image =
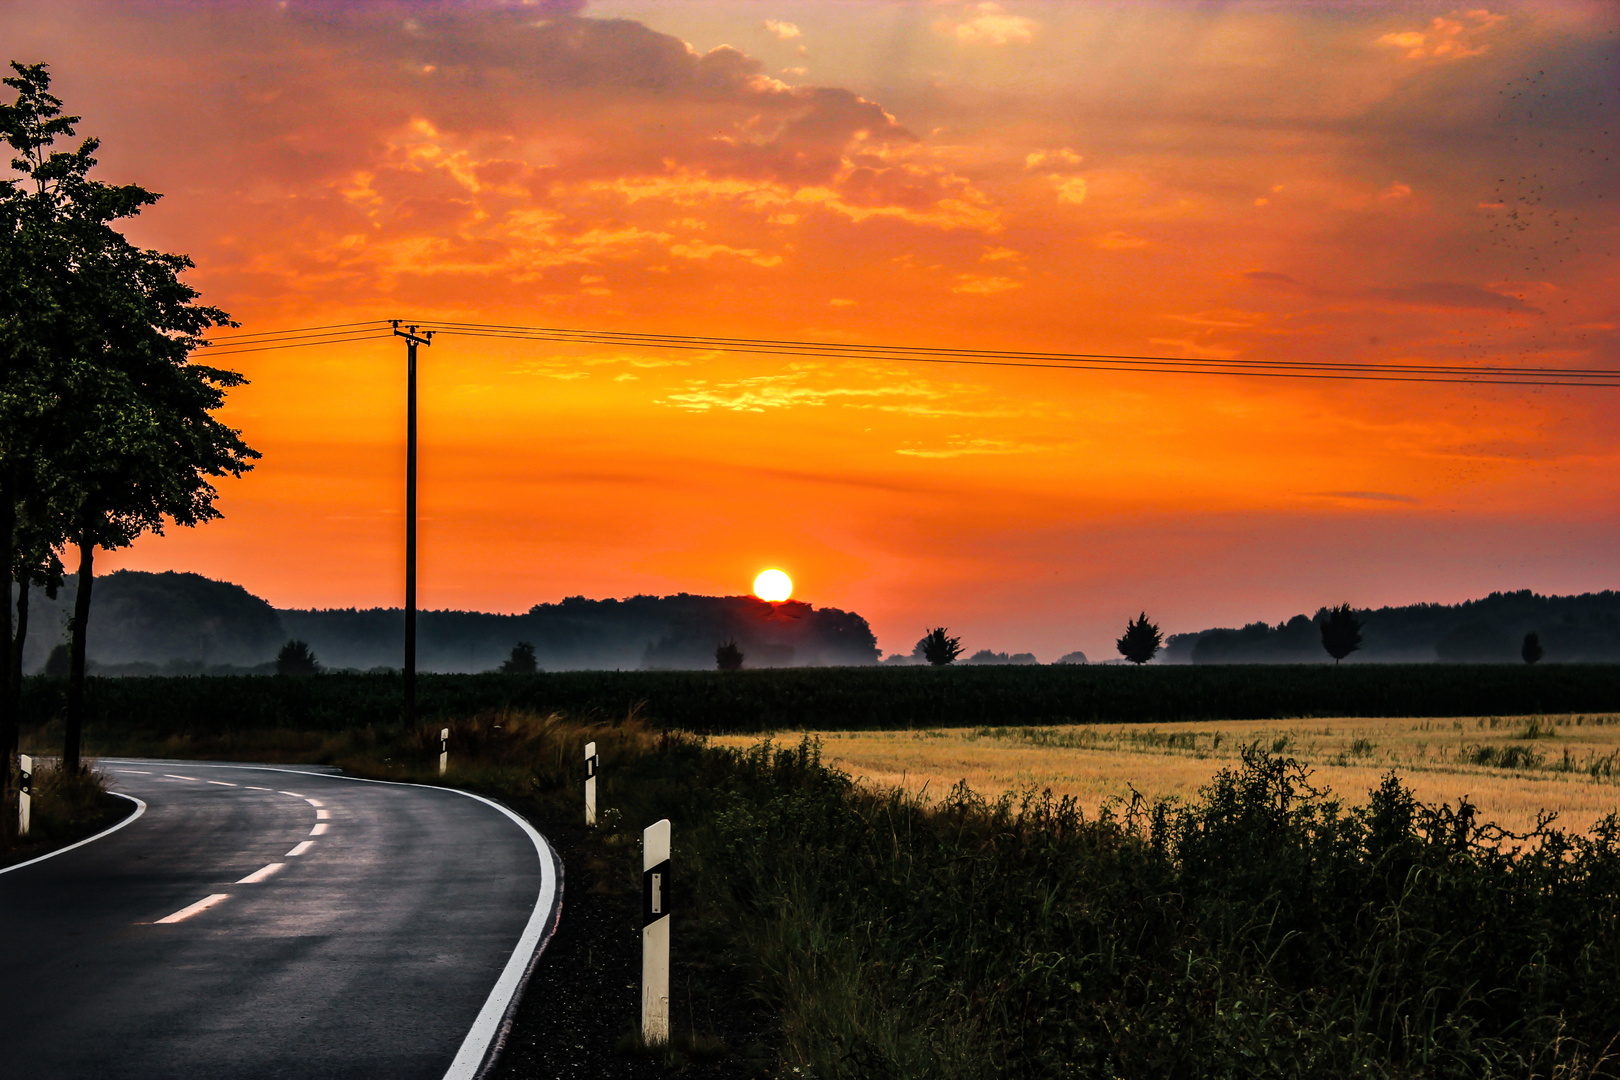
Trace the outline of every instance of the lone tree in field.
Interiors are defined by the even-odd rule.
[[[1143,611],[1137,619],[1128,623],[1125,633],[1116,643],[1117,650],[1127,659],[1138,666],[1151,661],[1164,642],[1159,628],[1149,620]]]
[[[937,666],[948,665],[955,661],[963,651],[960,638],[948,636],[946,627],[938,627],[928,632],[917,644],[914,650],[914,655],[921,655],[930,665]]]
[[[719,644],[715,652],[715,658],[718,670],[725,672],[740,670],[743,666],[744,654],[734,640]]]
[[[1321,638],[1323,647],[1335,660],[1336,665],[1351,653],[1359,649],[1362,643],[1362,622],[1353,612],[1348,603],[1330,609],[1321,625]]]
[[[1539,640],[1539,634],[1535,631],[1528,631],[1524,637],[1521,649],[1521,656],[1526,664],[1533,665],[1539,661],[1544,655],[1544,650]]]
[[[499,667],[500,672],[510,674],[533,674],[539,672],[535,649],[532,643],[519,641],[513,648],[508,658]]]
[[[277,675],[299,677],[315,675],[320,669],[320,664],[307,643],[301,640],[294,639],[288,641],[279,652],[275,663]]]

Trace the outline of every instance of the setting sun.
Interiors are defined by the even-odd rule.
[[[792,592],[792,581],[786,573],[778,569],[766,569],[756,577],[753,587],[755,595],[764,600],[771,602],[787,601]]]

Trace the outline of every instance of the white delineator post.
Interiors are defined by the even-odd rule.
[[[595,741],[586,744],[584,749],[585,759],[585,780],[584,785],[585,807],[585,824],[593,827],[596,823],[596,778],[598,759]]]
[[[451,731],[447,728],[441,729],[441,752],[439,756],[439,765],[438,772],[441,777],[445,775],[447,768],[447,763],[448,755],[447,751],[448,745],[448,738]]]
[[[18,755],[20,777],[18,809],[19,813],[19,836],[27,835],[30,831],[31,819],[31,792],[34,764],[31,755]]]
[[[669,994],[670,946],[670,876],[671,822],[663,819],[644,830],[643,917],[643,963],[641,1029],[643,1043],[647,1045],[667,1045],[670,1039]]]

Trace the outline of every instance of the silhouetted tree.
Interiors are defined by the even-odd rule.
[[[18,92],[16,103],[0,108],[0,135],[16,154],[11,167],[22,175],[5,184],[3,225],[10,229],[2,277],[15,278],[6,298],[21,305],[9,313],[7,360],[20,357],[29,379],[5,389],[24,392],[32,427],[14,431],[0,416],[0,437],[9,459],[0,463],[0,540],[6,544],[10,573],[16,570],[18,497],[27,493],[60,542],[79,547],[79,580],[74,612],[62,768],[79,769],[85,654],[95,548],[125,547],[144,531],[162,533],[166,521],[189,527],[217,517],[211,477],[242,475],[258,455],[211,414],[223,404],[225,390],[245,382],[238,374],[189,362],[209,327],[233,325],[223,311],[195,303],[198,294],[178,277],[193,265],[187,257],[136,248],[112,224],[156,202],[159,196],[135,185],[111,186],[89,179],[98,142],[88,138],[73,153],[53,149],[56,138],[72,134],[78,117],[63,116],[45,65],[11,65],[15,74],[3,82]],[[9,602],[0,637],[0,656],[10,656]],[[37,462],[36,482],[25,482],[26,461]]]
[[[1544,655],[1544,650],[1539,640],[1539,634],[1535,631],[1528,631],[1525,636],[1521,648],[1521,656],[1526,664],[1533,665],[1539,661]]]
[[[1123,656],[1134,664],[1145,664],[1154,657],[1162,645],[1163,641],[1159,628],[1148,620],[1143,611],[1137,619],[1129,622],[1123,636],[1116,641],[1116,647]]]
[[[296,639],[288,641],[280,650],[275,663],[277,674],[285,676],[308,676],[316,674],[320,669],[317,658],[306,642]]]
[[[533,674],[539,671],[534,644],[520,640],[513,648],[507,660],[502,663],[499,670],[503,673],[514,674]]]
[[[1336,665],[1344,658],[1362,646],[1362,622],[1354,613],[1348,603],[1329,609],[1321,625],[1322,646],[1335,660]]]
[[[937,666],[948,665],[955,661],[963,651],[959,638],[948,636],[946,627],[938,627],[928,632],[917,644],[914,650],[914,655],[921,655],[930,665]]]
[[[734,640],[719,644],[715,652],[715,658],[718,671],[737,671],[743,667],[744,659],[744,654]]]
[[[54,646],[48,655],[44,667],[43,674],[50,678],[65,679],[69,673],[69,647],[67,643],[63,642]]]

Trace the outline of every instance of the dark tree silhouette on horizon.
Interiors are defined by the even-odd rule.
[[[95,549],[125,547],[145,532],[161,533],[167,522],[190,527],[218,517],[211,478],[244,474],[258,454],[212,415],[224,402],[225,390],[246,382],[236,373],[192,363],[190,357],[210,327],[234,325],[223,311],[195,303],[198,294],[178,276],[193,265],[188,257],[137,248],[113,225],[155,203],[160,196],[136,185],[112,186],[89,178],[99,141],[87,137],[74,152],[55,149],[57,139],[73,134],[79,117],[64,116],[45,65],[13,64],[4,84],[18,93],[15,102],[0,106],[0,135],[13,152],[13,176],[0,184],[0,225],[6,232],[0,278],[5,283],[4,390],[0,419],[0,535],[6,545],[9,580],[38,570],[39,544],[19,536],[18,521],[25,518],[44,537],[47,550],[76,545],[79,554],[62,765],[71,772],[80,768],[86,642]],[[7,754],[15,754],[15,720],[9,684],[14,643],[9,612],[0,622],[0,706]]]
[[[280,650],[275,661],[276,674],[280,676],[302,677],[315,675],[322,669],[317,658],[306,642],[296,639],[288,641]]]
[[[1539,640],[1539,634],[1533,630],[1526,633],[1521,646],[1521,656],[1526,664],[1533,665],[1543,658],[1544,650]]]
[[[745,655],[733,639],[720,644],[715,651],[715,657],[717,669],[724,672],[737,671],[743,667]]]
[[[1362,622],[1354,613],[1349,604],[1345,603],[1329,610],[1321,625],[1322,646],[1334,659],[1336,664],[1362,646]]]
[[[514,646],[508,658],[499,667],[500,672],[510,674],[536,674],[539,669],[535,647],[531,642],[519,641]]]
[[[928,632],[917,644],[913,653],[922,657],[932,666],[944,666],[952,663],[964,652],[959,638],[949,636],[945,627],[937,627]]]
[[[1142,665],[1153,659],[1164,642],[1158,626],[1149,621],[1144,610],[1136,619],[1129,622],[1123,636],[1116,641],[1117,650],[1133,664]]]

